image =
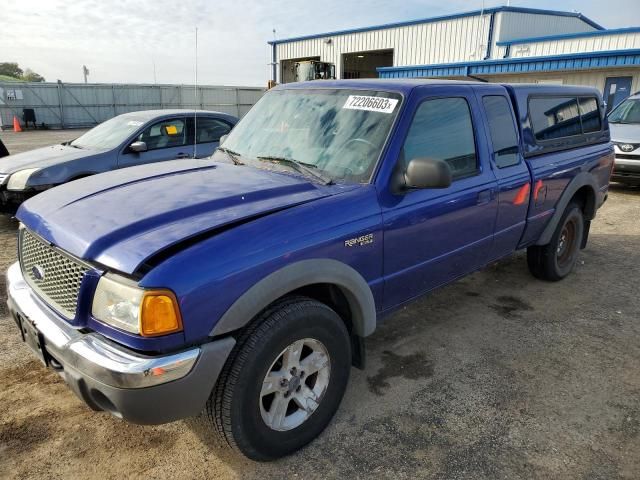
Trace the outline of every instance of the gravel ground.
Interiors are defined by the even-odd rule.
[[[472,479],[523,478],[640,479],[640,301],[637,290],[640,277],[640,190],[615,187],[592,228],[590,242],[571,277],[557,284],[539,282],[528,274],[522,252],[437,291],[394,315],[367,341],[369,356],[366,371],[353,370],[350,385],[336,418],[322,436],[300,452],[277,462],[260,464],[238,457],[215,444],[197,419],[155,427],[130,425],[103,413],[92,412],[66,388],[59,376],[42,368],[19,339],[18,331],[0,301],[0,478],[342,478],[383,478]],[[0,267],[4,270],[15,258],[16,222],[0,217]],[[77,132],[23,133],[34,138],[31,143],[77,137]],[[25,144],[6,132],[1,134],[10,147]],[[0,277],[0,290],[4,296],[4,277]]]

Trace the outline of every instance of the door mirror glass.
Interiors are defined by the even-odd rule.
[[[137,141],[132,143],[129,147],[131,151],[139,153],[140,152],[144,152],[148,150],[146,142],[142,141]]]
[[[446,188],[450,186],[452,182],[452,173],[448,163],[442,160],[430,158],[414,158],[407,165],[404,177],[406,188],[424,189],[427,188]]]

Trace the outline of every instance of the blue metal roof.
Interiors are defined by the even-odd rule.
[[[311,39],[355,33],[414,25],[419,24],[428,23],[480,15],[481,14],[490,14],[500,12],[510,12],[549,15],[578,18],[594,28],[598,30],[603,30],[603,27],[580,13],[517,7],[503,6],[501,7],[489,8],[482,10],[469,11],[460,13],[414,20],[352,29],[329,32],[270,41],[267,43],[273,45]]]
[[[377,68],[380,78],[389,78],[440,77],[500,74],[562,71],[631,66],[640,66],[640,48],[630,50],[621,50],[545,56],[500,59],[455,63],[394,67],[381,67]]]
[[[551,35],[547,36],[521,38],[495,43],[499,46],[504,46],[516,44],[539,42],[543,41],[590,37],[595,36],[601,36],[640,32],[640,27],[627,27],[629,28],[609,29],[576,33]]]

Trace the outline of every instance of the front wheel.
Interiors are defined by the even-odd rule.
[[[296,297],[278,303],[264,311],[240,337],[207,404],[207,414],[217,433],[233,448],[254,460],[270,460],[284,456],[307,444],[323,431],[337,410],[347,385],[351,363],[350,337],[342,319],[326,305],[304,297]]]
[[[584,217],[581,207],[577,203],[571,202],[567,207],[548,245],[527,247],[527,260],[529,269],[534,276],[543,280],[556,281],[563,279],[572,271],[576,262],[584,232]]]

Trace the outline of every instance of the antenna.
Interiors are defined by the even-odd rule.
[[[198,96],[198,29],[196,26],[195,31],[195,73],[194,96],[195,100],[194,115],[194,131],[193,158],[196,159],[197,157],[197,118]]]

